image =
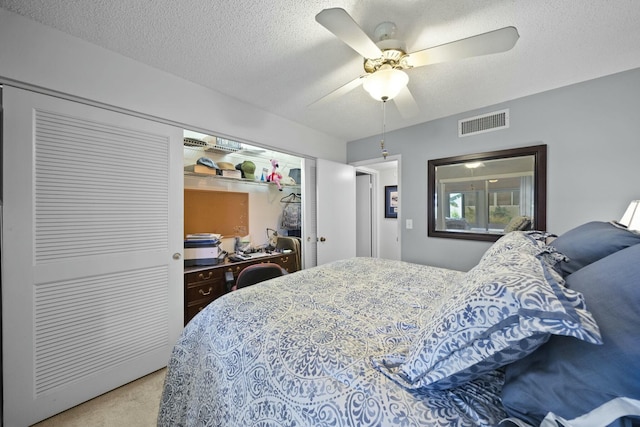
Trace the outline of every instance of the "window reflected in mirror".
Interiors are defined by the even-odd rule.
[[[546,228],[546,145],[528,147],[431,160],[428,162],[429,218],[428,236],[494,241],[507,232],[515,230],[542,229]]]

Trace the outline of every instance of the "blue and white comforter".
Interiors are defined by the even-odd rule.
[[[461,272],[401,262],[369,258],[353,258],[301,271],[233,292],[213,302],[187,325],[175,347],[169,363],[158,419],[158,426],[359,426],[494,426],[505,416],[499,397],[503,379],[501,374],[493,372],[457,388],[445,391],[404,389],[373,368],[371,357],[388,354],[409,345],[424,323],[446,298]]]

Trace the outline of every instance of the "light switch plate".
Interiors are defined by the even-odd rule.
[[[413,223],[412,219],[406,219],[406,229],[412,229],[413,227]]]

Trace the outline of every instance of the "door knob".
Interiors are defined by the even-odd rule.
[[[326,238],[324,237],[320,237],[320,241],[323,242],[327,241],[326,240]]]
[[[179,253],[174,253],[172,257],[175,260],[179,260],[181,258],[181,254]]]

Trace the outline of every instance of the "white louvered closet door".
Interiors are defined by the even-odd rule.
[[[182,130],[165,124],[5,86],[3,90],[4,124],[3,169],[4,174],[2,279],[4,427],[29,425],[165,366],[182,324],[182,259],[172,259],[174,253],[182,253]]]

